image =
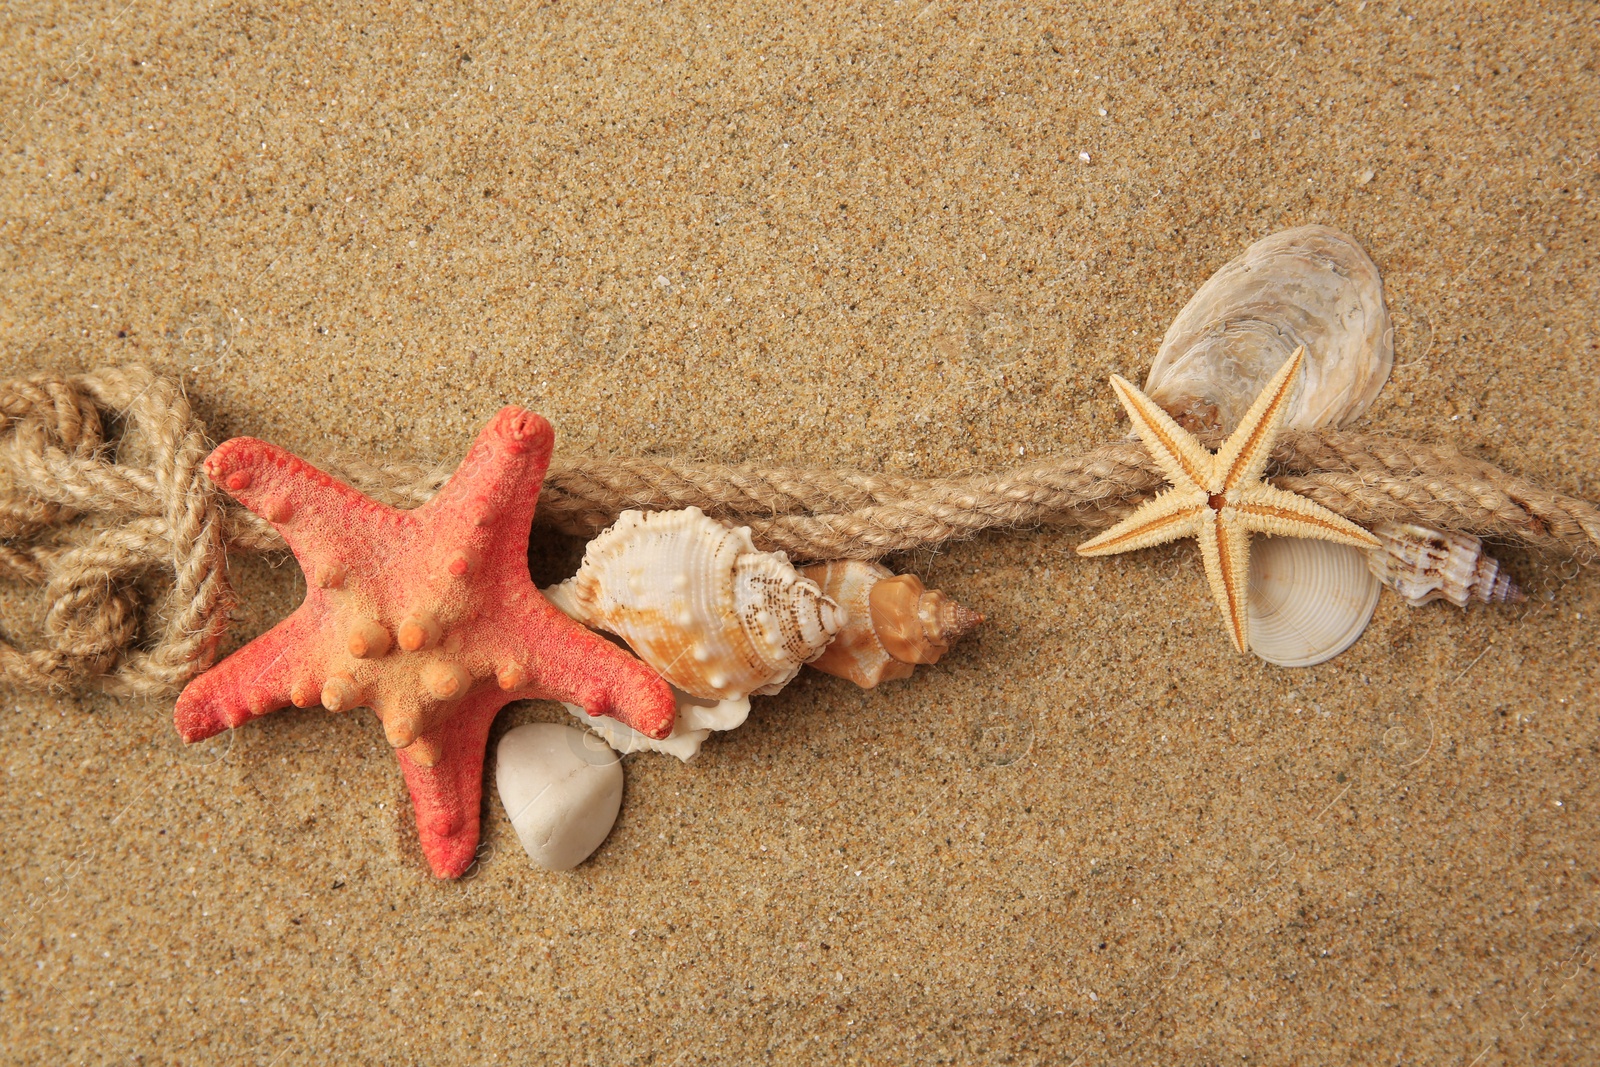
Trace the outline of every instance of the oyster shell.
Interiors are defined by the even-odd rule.
[[[616,523],[590,542],[577,575],[543,592],[554,606],[585,625],[617,635],[671,684],[691,696],[714,703],[776,692],[792,679],[804,663],[820,654],[844,621],[843,611],[790,565],[784,552],[758,552],[746,527],[730,528],[690,508],[671,512],[624,511]]]
[[[1280,666],[1296,667],[1311,666],[1333,658],[1354,643],[1366,629],[1375,611],[1381,587],[1369,571],[1364,550],[1322,541],[1278,537],[1254,538],[1251,547],[1248,609],[1250,649],[1259,657]]]
[[[877,563],[849,560],[815,564],[800,571],[815,582],[844,612],[845,622],[821,656],[809,663],[813,668],[848,679],[867,689],[885,680],[910,677],[916,664],[933,664],[959,639],[982,623],[983,617],[948,598],[941,590],[927,590],[914,575],[897,575]]]
[[[1305,369],[1284,418],[1285,427],[1343,426],[1366,410],[1388,378],[1393,362],[1393,334],[1377,267],[1352,238],[1324,226],[1306,226],[1275,233],[1250,245],[1245,252],[1218,270],[1196,293],[1171,323],[1143,390],[1192,432],[1235,427],[1259,392],[1297,347],[1306,346]]]
[[[1469,534],[1439,531],[1418,525],[1381,522],[1370,528],[1384,545],[1367,553],[1371,573],[1395,590],[1414,608],[1438,599],[1445,599],[1464,609],[1472,599],[1487,603],[1522,602],[1526,596],[1495,558],[1483,552],[1481,540]]]

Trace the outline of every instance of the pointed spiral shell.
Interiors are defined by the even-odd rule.
[[[818,583],[824,594],[840,606],[846,619],[837,636],[810,666],[870,688],[885,680],[910,677],[916,664],[934,664],[956,640],[978,627],[983,617],[948,598],[941,590],[927,590],[914,575],[897,576],[879,564],[849,560],[818,564],[802,568],[802,574]]]
[[[1521,602],[1526,598],[1511,576],[1502,571],[1497,560],[1483,551],[1481,540],[1469,534],[1440,531],[1418,525],[1379,522],[1370,529],[1384,544],[1367,555],[1371,573],[1396,590],[1414,608],[1443,598],[1464,609],[1471,599],[1486,603]]]

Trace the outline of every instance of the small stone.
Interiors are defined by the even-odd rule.
[[[594,733],[558,724],[538,723],[517,727],[505,734],[498,745],[496,777],[501,801],[527,854],[538,865],[551,870],[569,870],[584,861],[607,838],[620,810],[623,782],[620,758]]]

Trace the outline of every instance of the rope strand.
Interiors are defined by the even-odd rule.
[[[114,692],[168,694],[210,664],[235,603],[227,577],[227,553],[284,551],[276,530],[216,489],[202,470],[210,442],[177,382],[132,365],[73,376],[43,374],[0,384],[0,574],[41,588],[43,647],[27,650],[0,638],[0,679],[29,688],[70,689],[100,678]],[[984,530],[1056,525],[1095,530],[1110,526],[1165,483],[1140,442],[1123,439],[1082,454],[994,473],[930,479],[852,471],[702,464],[652,459],[580,459],[551,465],[535,519],[546,528],[588,537],[610,525],[622,510],[698,507],[715,518],[750,526],[757,545],[803,560],[879,557],[973,536]],[[1516,542],[1590,561],[1600,555],[1600,508],[1546,489],[1450,447],[1338,430],[1285,432],[1274,451],[1275,483],[1360,523],[1407,522]],[[432,497],[449,475],[446,469],[345,460],[325,468],[374,498],[396,507],[416,507]],[[144,602],[152,583],[166,588],[154,603]]]

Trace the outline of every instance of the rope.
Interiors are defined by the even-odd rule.
[[[28,688],[70,689],[100,678],[111,691],[166,695],[210,664],[234,606],[227,575],[227,552],[280,552],[286,547],[270,525],[234,503],[203,474],[209,441],[178,383],[134,366],[71,376],[41,374],[0,384],[0,574],[42,589],[42,648],[22,649],[13,634],[0,638],[0,678]],[[841,470],[700,464],[649,459],[580,459],[551,465],[539,503],[537,523],[566,533],[592,537],[628,508],[669,509],[697,506],[715,518],[750,526],[757,545],[802,560],[872,558],[966,538],[988,529],[1020,529],[1049,524],[1094,530],[1112,525],[1165,483],[1140,443],[1125,439],[1078,456],[1041,462],[999,473],[929,479]],[[1334,430],[1285,432],[1274,449],[1275,484],[1312,499],[1359,523],[1408,522],[1520,543],[1590,561],[1600,555],[1600,508],[1548,490],[1448,446]],[[401,508],[426,502],[449,475],[444,469],[344,461],[326,467],[373,498]]]

